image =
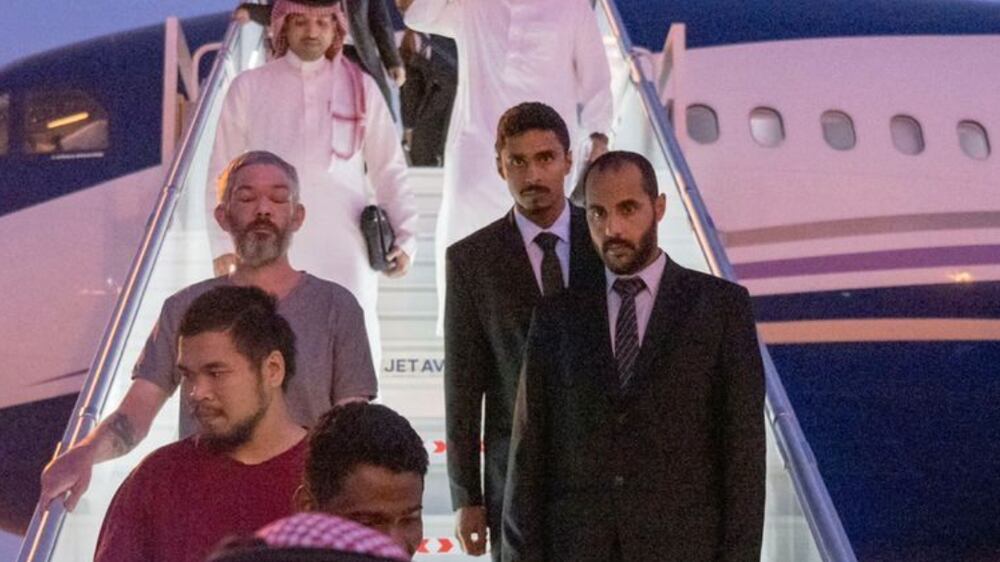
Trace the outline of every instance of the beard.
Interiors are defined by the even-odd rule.
[[[638,272],[646,265],[658,250],[656,243],[656,222],[654,221],[643,233],[636,245],[622,238],[612,238],[607,240],[602,244],[601,251],[602,258],[608,269],[617,275],[630,275]],[[610,256],[611,250],[623,248],[622,247],[630,249],[632,254],[628,257],[618,258]]]
[[[287,230],[282,230],[268,219],[260,218],[253,221],[242,228],[237,228],[233,234],[236,252],[241,264],[253,268],[264,266],[273,262],[286,253],[291,241],[291,232]]]
[[[209,429],[198,417],[199,410],[212,410],[212,406],[195,405],[193,409],[200,426],[198,437],[199,443],[216,452],[224,453],[234,450],[250,441],[256,428],[264,417],[269,407],[270,403],[264,391],[262,380],[258,380],[257,395],[257,409],[251,414],[236,423],[226,431],[216,432]]]

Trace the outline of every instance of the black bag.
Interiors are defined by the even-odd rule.
[[[377,271],[384,271],[390,268],[393,264],[387,257],[392,249],[395,242],[395,236],[387,214],[380,206],[370,205],[363,209],[361,216],[361,229],[367,248],[370,266]]]

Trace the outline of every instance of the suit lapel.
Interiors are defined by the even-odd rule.
[[[517,226],[512,209],[508,214],[505,221],[505,228],[501,229],[500,244],[500,251],[496,263],[499,268],[503,270],[502,275],[509,278],[512,286],[519,289],[510,294],[521,295],[533,305],[541,298],[541,292],[531,267],[531,263],[524,245],[523,238]]]
[[[603,266],[593,247],[587,225],[585,211],[567,202],[571,209],[570,228],[569,287],[597,286],[603,279],[602,271]]]

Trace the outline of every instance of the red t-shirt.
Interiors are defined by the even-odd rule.
[[[104,519],[95,554],[95,562],[161,561],[166,562],[201,562],[224,537],[236,534],[249,534],[269,523],[293,513],[293,493],[302,481],[307,447],[305,439],[272,459],[256,465],[246,465],[197,444],[194,437],[157,449],[141,462],[119,488]]]

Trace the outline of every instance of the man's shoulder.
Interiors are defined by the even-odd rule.
[[[288,67],[288,63],[279,57],[256,67],[239,72],[233,79],[230,89],[245,87],[254,87],[268,80],[273,80],[275,76]]]
[[[268,61],[261,65],[241,72],[237,76],[237,78],[243,77],[244,80],[265,76],[290,68],[290,63],[282,57],[278,57]]]
[[[138,464],[129,477],[134,483],[145,485],[159,482],[163,479],[167,478],[178,469],[190,470],[192,467],[191,462],[197,452],[193,436],[188,438],[160,447],[149,454]]]
[[[344,286],[332,281],[318,277],[307,272],[304,275],[301,298],[309,302],[314,306],[323,306],[334,308],[349,306],[360,306],[355,296]]]
[[[165,300],[163,310],[169,312],[177,312],[181,313],[196,299],[203,294],[214,288],[229,284],[229,279],[223,276],[206,279],[186,287],[178,291]]]
[[[494,249],[501,245],[501,236],[505,234],[506,230],[512,228],[509,212],[493,222],[452,244],[447,250],[448,259],[460,259],[472,255],[481,256],[482,252]]]
[[[747,289],[738,283],[707,273],[685,267],[675,263],[671,263],[667,267],[674,267],[678,274],[679,278],[683,279],[685,284],[689,286],[698,288],[699,290],[717,294],[721,296],[738,297],[749,294]]]

